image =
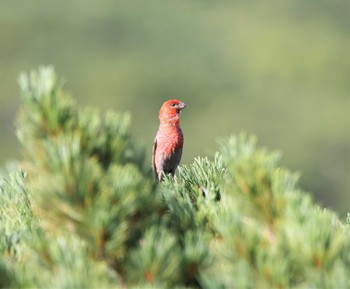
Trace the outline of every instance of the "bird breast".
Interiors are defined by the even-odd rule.
[[[162,147],[162,149],[168,153],[172,153],[176,148],[182,148],[183,144],[183,134],[181,128],[177,127],[168,127],[165,129],[161,129],[159,132],[157,140],[158,142],[158,146]]]

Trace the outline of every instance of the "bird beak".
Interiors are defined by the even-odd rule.
[[[187,107],[187,105],[183,102],[181,102],[178,106],[179,109],[181,110]]]

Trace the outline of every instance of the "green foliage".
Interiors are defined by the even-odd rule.
[[[20,243],[24,241],[22,239],[26,232],[31,230],[33,218],[30,201],[24,183],[25,174],[20,171],[12,174],[8,178],[1,180],[0,187],[0,252],[1,256],[0,263],[0,288],[6,287],[14,285],[13,276],[14,275],[10,270],[11,265],[22,260],[24,257],[25,253]]]
[[[107,288],[348,288],[350,284],[350,239],[349,220],[343,224],[333,212],[320,209],[307,194],[298,188],[298,176],[279,166],[279,155],[257,147],[255,137],[244,134],[221,141],[219,150],[212,159],[197,157],[193,164],[179,168],[176,179],[168,177],[159,185],[145,162],[145,151],[130,133],[130,119],[129,115],[111,112],[101,113],[94,109],[80,109],[63,88],[52,68],[41,68],[29,74],[22,74],[20,80],[23,102],[18,121],[18,135],[24,150],[24,160],[20,163],[21,169],[2,181],[0,187],[0,287]]]
[[[33,219],[30,202],[27,191],[24,184],[25,173],[19,171],[19,172],[11,174],[8,179],[3,179],[0,184],[0,192],[1,196],[0,209],[0,252],[20,260],[22,255],[21,248],[17,245],[23,233],[30,229],[32,225]]]
[[[125,260],[126,246],[134,246],[141,234],[141,228],[150,224],[146,216],[151,213],[157,202],[153,200],[149,170],[144,169],[144,153],[129,133],[129,115],[108,113],[104,115],[92,109],[78,111],[71,97],[63,91],[52,68],[40,68],[38,72],[33,72],[29,75],[22,74],[20,79],[24,108],[20,113],[18,134],[27,154],[27,161],[24,166],[32,177],[28,185],[35,193],[34,199],[38,200],[40,217],[52,223],[44,225],[51,231],[56,231],[57,224],[87,240],[89,253],[98,258],[103,258],[113,263],[116,270]]]
[[[175,236],[163,228],[159,227],[157,228],[151,228],[146,231],[144,237],[141,242],[141,246],[132,252],[131,253],[130,259],[127,270],[128,279],[131,281],[136,281],[140,280],[140,276],[144,277],[147,282],[152,283],[156,286],[169,286],[177,283],[175,282],[181,280],[179,274],[179,268],[181,264],[181,252]]]

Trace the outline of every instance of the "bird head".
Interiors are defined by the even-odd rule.
[[[169,100],[164,103],[163,104],[159,112],[159,116],[160,124],[164,124],[177,125],[179,124],[180,115],[182,110],[187,106],[185,103],[178,100]]]

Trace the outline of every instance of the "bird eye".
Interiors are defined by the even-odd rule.
[[[176,106],[176,103],[172,103],[171,106],[174,107]]]

